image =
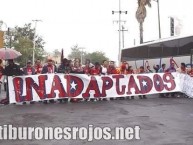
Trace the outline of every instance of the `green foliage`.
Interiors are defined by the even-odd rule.
[[[27,60],[31,60],[32,58],[32,54],[33,48],[32,50],[33,46],[33,42],[27,38],[23,38],[21,37],[17,39],[19,40],[18,41],[13,43],[14,46],[16,50],[22,53],[22,56],[21,56],[17,58],[17,62],[21,64],[21,66],[24,66],[26,64]]]
[[[139,24],[140,39],[140,44],[143,43],[143,24],[147,14],[146,6],[152,7],[151,6],[151,0],[138,0],[138,7],[136,13],[136,18]]]
[[[90,59],[91,63],[93,63],[97,62],[102,63],[103,60],[109,60],[105,55],[105,53],[100,51],[96,51],[91,53],[88,53],[84,51],[82,52],[81,48],[78,47],[78,45],[76,45],[71,48],[71,53],[68,57],[69,59],[80,58],[81,58],[81,52],[83,55],[83,65],[86,59]]]
[[[61,52],[57,49],[56,49],[53,51],[54,57],[58,57],[61,56]]]
[[[12,41],[12,47],[14,47],[17,51],[21,52],[22,56],[21,56],[15,60],[22,66],[25,66],[27,60],[32,60],[33,49],[34,31],[35,33],[34,28],[31,27],[31,23],[27,24],[26,24],[22,27],[16,26],[15,28],[11,29],[11,35],[15,37],[14,38]],[[43,49],[45,43],[41,36],[36,35],[35,42],[36,46],[35,51],[35,56],[36,60],[37,58],[42,60],[45,53]],[[7,44],[9,41],[8,39]],[[6,45],[9,46],[9,44]]]
[[[71,47],[71,54],[68,55],[69,60],[70,59],[81,58],[81,52],[83,56],[84,59],[84,56],[88,55],[87,54],[84,50],[83,53],[80,47],[77,46],[79,45],[74,45],[76,46]],[[84,61],[83,60],[83,62],[84,62]]]
[[[101,64],[102,64],[103,60],[109,60],[105,55],[105,53],[100,51],[94,51],[96,52],[88,53],[86,57],[87,58],[91,60],[91,63],[95,64],[93,63],[98,62]]]

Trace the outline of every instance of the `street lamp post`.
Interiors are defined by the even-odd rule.
[[[158,14],[158,23],[159,35],[159,39],[161,39],[161,31],[160,18],[160,13],[159,0],[153,0],[153,1],[157,2],[157,6]]]
[[[32,61],[32,62],[34,66],[35,58],[35,46],[36,48],[35,43],[36,32],[37,22],[40,22],[42,20],[33,20],[31,21],[35,22],[34,33],[33,47]]]

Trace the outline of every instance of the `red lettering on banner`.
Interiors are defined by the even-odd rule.
[[[38,76],[39,85],[35,83],[36,82],[32,79],[34,78],[28,77],[24,80],[26,80],[26,90],[27,88],[26,93],[26,97],[25,101],[32,101],[33,99],[32,88],[34,88],[34,89],[38,95],[40,99],[45,99],[46,97],[46,92],[45,87],[46,89],[45,84],[45,80],[47,80],[47,75],[42,75]]]
[[[10,85],[10,102],[19,102],[30,101],[34,100],[34,101],[46,99],[46,98],[50,99],[58,97],[60,98],[69,97],[79,97],[88,98],[92,95],[97,98],[97,97],[113,97],[129,95],[133,95],[153,93],[159,93],[173,91],[176,89],[176,81],[178,81],[178,78],[174,79],[173,73],[167,73],[163,74],[148,74],[130,75],[124,76],[126,75],[122,75],[102,76],[103,77],[95,76],[87,77],[79,75],[59,75],[55,74],[49,75],[28,76],[16,77],[11,78],[13,82],[8,82]],[[116,89],[116,93],[114,94],[110,91],[113,89]],[[88,87],[83,84],[88,82]],[[52,84],[45,85],[50,82]],[[11,94],[13,90],[14,90],[14,94]],[[156,88],[152,90],[153,86]],[[14,84],[12,88],[12,83]],[[110,96],[110,95],[114,95],[115,96]],[[85,90],[83,93],[83,89]],[[46,90],[48,91],[46,94]],[[50,79],[47,78],[50,77]],[[36,81],[37,78],[37,83]],[[84,81],[85,78],[85,83]]]
[[[54,75],[54,76],[53,80],[50,94],[47,95],[47,98],[55,98],[56,96],[56,95],[55,91],[58,90],[59,92],[58,96],[61,98],[67,97],[67,93],[65,91],[60,78],[58,75]]]
[[[145,94],[150,92],[153,86],[153,82],[152,82],[151,78],[150,78],[147,76],[142,76],[140,75],[136,77],[140,80],[139,81],[141,90],[141,94]]]
[[[156,91],[160,92],[164,90],[164,86],[162,78],[159,74],[155,74],[153,78],[154,84]]]
[[[96,78],[93,76],[91,76],[91,79],[89,84],[85,93],[82,94],[83,98],[89,98],[90,96],[90,92],[91,90],[95,91],[94,97],[100,97],[101,95],[98,85]]]
[[[65,75],[65,77],[67,81],[67,96],[70,97],[76,97],[82,93],[84,86],[84,84],[82,80],[78,77],[70,75]]]
[[[125,90],[126,86],[124,85],[121,86],[121,91],[120,88],[120,79],[125,77],[123,76],[125,75],[113,75],[112,77],[116,79],[116,91],[118,95],[122,95],[125,94]]]
[[[176,87],[176,86],[173,75],[170,73],[165,73],[163,76],[163,78],[164,82],[172,84],[171,85],[171,87],[167,87],[169,86],[165,84],[164,86],[167,91],[171,91],[175,89]],[[170,79],[167,79],[168,78]]]
[[[13,83],[15,94],[15,98],[16,102],[20,102],[24,101],[24,97],[22,96],[23,92],[23,79],[19,77],[15,77],[14,79],[13,77]]]
[[[140,94],[140,91],[137,85],[133,76],[134,75],[131,75],[129,81],[128,86],[128,90],[127,94],[130,95],[132,94],[131,89],[132,88],[136,89],[135,90],[135,94]]]
[[[112,88],[113,84],[113,82],[111,78],[109,77],[102,77],[103,83],[102,88],[102,92],[101,97],[106,97],[107,93],[106,95],[106,91]]]

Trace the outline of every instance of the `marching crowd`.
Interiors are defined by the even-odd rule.
[[[156,73],[175,72],[177,71],[181,73],[186,73],[192,76],[193,76],[193,69],[187,70],[186,67],[185,63],[181,63],[181,65],[179,68],[175,68],[176,63],[172,58],[170,61],[170,65],[167,69],[166,64],[162,64],[161,67],[159,65],[153,66],[153,70],[152,71],[149,65],[142,66],[141,65],[139,69],[134,70],[129,64],[127,61],[123,61],[120,67],[118,69],[115,65],[114,61],[103,60],[102,64],[96,61],[93,65],[88,58],[83,65],[82,64],[79,58],[75,58],[73,61],[65,58],[63,59],[62,60],[61,64],[57,67],[54,62],[51,58],[48,58],[46,64],[42,65],[40,60],[39,59],[35,61],[35,65],[33,66],[31,61],[28,61],[25,67],[21,69],[17,64],[16,65],[12,59],[8,60],[8,64],[5,68],[1,65],[0,66],[0,87],[5,83],[4,88],[7,92],[8,89],[5,77],[3,76],[9,76],[30,75],[40,74],[55,73],[62,73],[66,74],[71,73],[83,74],[92,75],[100,75],[121,74],[138,74],[151,73],[155,72]],[[0,103],[3,104],[8,104],[9,100],[8,93],[7,93],[6,99],[1,100]],[[160,94],[160,97],[167,97],[171,94],[171,97],[176,97],[176,93],[171,93],[169,94]],[[146,98],[145,94],[144,96],[139,96],[140,99]],[[1,63],[2,65],[2,60],[0,60],[0,65]],[[134,99],[133,95],[130,99]]]

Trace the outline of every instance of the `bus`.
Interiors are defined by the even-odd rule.
[[[123,49],[121,53],[121,60],[124,61],[128,61],[131,65],[135,65],[136,68],[140,65],[144,66],[147,61],[150,66],[155,65],[160,65],[160,67],[162,63],[164,63],[169,66],[170,59],[173,58],[177,63],[178,64],[182,62],[189,64],[192,68],[193,60],[193,35],[189,36],[176,36],[168,38],[156,40],[154,41],[144,43],[137,46],[132,47]]]

